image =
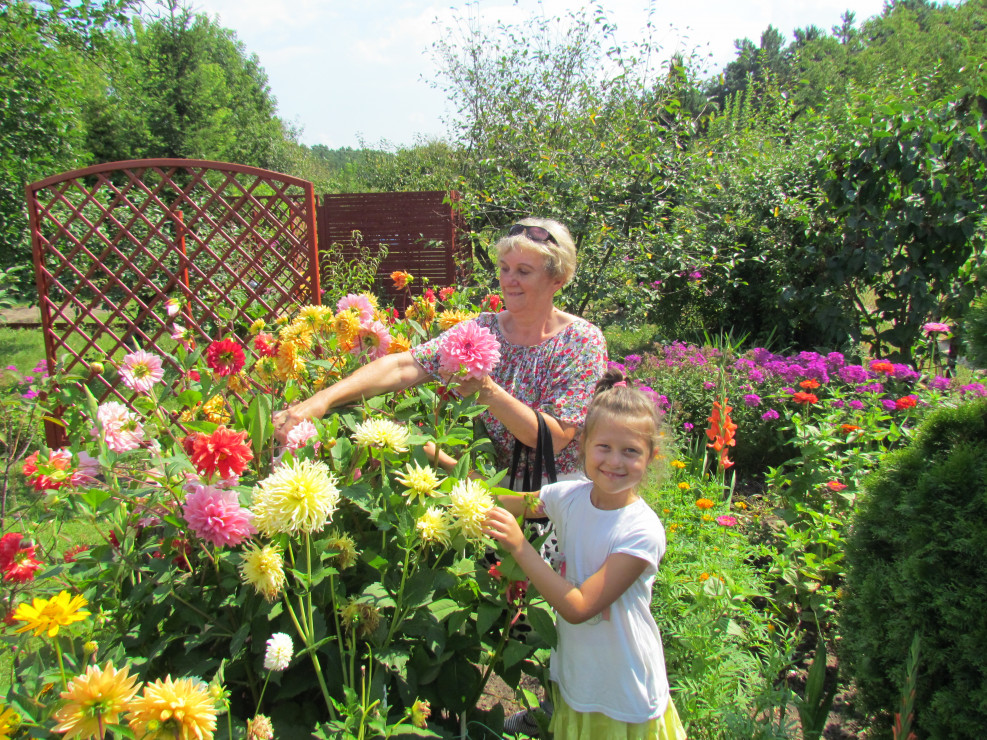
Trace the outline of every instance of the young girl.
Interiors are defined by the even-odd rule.
[[[687,736],[670,699],[660,635],[650,611],[652,584],[665,547],[664,529],[658,517],[637,493],[650,462],[659,454],[659,416],[652,399],[628,385],[619,373],[611,371],[599,382],[588,411],[581,439],[581,458],[588,481],[561,482],[544,487],[539,494],[540,505],[556,527],[563,564],[561,574],[555,572],[525,538],[515,515],[545,515],[526,508],[523,497],[501,497],[502,508],[493,508],[485,521],[485,532],[511,553],[539,592],[557,612],[558,643],[551,656],[550,674],[555,690],[551,728],[557,740],[683,740]]]

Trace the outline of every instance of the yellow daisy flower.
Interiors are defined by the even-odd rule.
[[[101,737],[106,724],[120,724],[119,715],[127,711],[130,702],[139,690],[136,676],[130,676],[128,666],[117,671],[110,660],[103,668],[91,664],[84,674],[74,677],[60,695],[65,702],[53,715],[58,724],[54,727],[55,732],[65,733],[65,739]]]
[[[257,319],[253,321],[249,328],[249,332],[252,336],[256,336],[258,334],[266,328],[266,322],[262,319]]]
[[[267,536],[282,532],[293,533],[301,531],[310,533],[321,531],[331,520],[340,500],[340,494],[334,477],[325,463],[308,460],[295,460],[276,469],[273,474],[258,483],[253,492],[253,523],[260,532]]]
[[[59,628],[84,619],[91,613],[81,609],[89,603],[82,595],[71,596],[68,591],[63,591],[51,599],[34,598],[31,604],[23,603],[18,606],[14,614],[13,620],[27,623],[15,631],[21,633],[33,630],[36,637],[40,635],[46,631],[49,637],[55,637],[58,633]]]
[[[142,695],[132,701],[128,721],[136,736],[148,740],[212,740],[216,727],[216,712],[213,700],[205,683],[194,678],[183,678],[173,682],[170,675],[165,679],[146,684]]]
[[[278,598],[286,583],[286,575],[284,569],[284,563],[280,548],[276,545],[270,544],[260,547],[250,543],[243,554],[240,569],[241,577],[243,581],[251,585],[270,602]]]
[[[436,314],[434,306],[428,301],[418,297],[406,310],[405,314],[407,319],[413,319],[423,326],[429,326],[434,321]]]
[[[272,357],[262,357],[254,364],[254,371],[262,382],[266,384],[272,383],[277,377],[277,373],[278,369],[276,360]]]
[[[431,507],[416,521],[416,528],[423,541],[449,546],[451,539],[451,520],[447,512],[439,507]]]
[[[462,532],[469,538],[480,538],[482,525],[487,513],[495,504],[491,495],[484,485],[480,481],[468,479],[456,483],[450,495],[450,510],[453,516],[457,521]]]
[[[441,330],[445,331],[462,322],[474,318],[478,313],[459,310],[445,310],[440,313],[438,317],[438,325]]]
[[[416,461],[413,465],[410,463],[406,465],[404,472],[397,474],[397,478],[408,490],[408,497],[415,496],[421,501],[428,496],[435,496],[439,481],[438,474],[427,464],[423,469]]]
[[[407,428],[387,419],[379,418],[371,418],[358,425],[353,435],[353,439],[358,445],[383,449],[395,452],[407,452],[410,434]]]

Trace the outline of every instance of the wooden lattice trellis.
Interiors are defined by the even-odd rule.
[[[172,334],[175,321],[193,330],[204,343],[231,331],[242,331],[255,317],[270,320],[289,305],[320,302],[314,187],[307,181],[254,167],[198,160],[152,159],[103,164],[54,176],[26,186],[40,310],[49,370],[54,374],[57,362],[63,372],[89,374],[91,362],[118,358],[138,346],[151,351]],[[134,394],[95,373],[90,385],[99,400],[113,397],[130,406]],[[185,304],[179,317],[169,317],[164,306],[169,297]],[[48,426],[48,444],[62,444],[58,426]]]

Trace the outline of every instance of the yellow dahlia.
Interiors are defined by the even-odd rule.
[[[52,599],[34,598],[31,604],[23,603],[18,606],[12,619],[26,623],[15,631],[21,633],[33,630],[36,637],[40,635],[46,631],[49,637],[55,637],[60,627],[85,619],[91,612],[81,610],[88,602],[82,595],[71,596],[68,591],[62,591]]]
[[[445,331],[462,322],[476,317],[478,314],[474,312],[470,312],[459,310],[445,310],[440,313],[438,317],[438,325],[441,330]]]
[[[311,349],[314,341],[314,336],[312,327],[303,319],[299,318],[294,321],[280,330],[278,336],[280,342],[294,344],[298,349],[307,351]]]
[[[74,677],[60,695],[65,702],[53,715],[58,724],[54,727],[55,732],[65,733],[66,738],[102,738],[106,724],[119,724],[119,715],[127,711],[130,702],[138,691],[137,676],[129,676],[129,667],[116,670],[110,660],[104,668],[91,664],[84,674]]]
[[[407,493],[408,497],[415,496],[421,501],[427,496],[437,496],[436,489],[439,483],[438,475],[428,464],[423,468],[416,462],[407,464],[404,471],[395,477],[408,489]]]
[[[482,525],[487,513],[495,504],[491,495],[483,483],[476,480],[468,479],[456,483],[450,495],[450,511],[457,521],[461,530],[469,538],[480,538]]]
[[[295,460],[277,468],[269,477],[259,482],[253,492],[253,523],[259,531],[267,536],[282,532],[294,533],[301,531],[310,533],[321,531],[330,521],[339,503],[340,495],[334,478],[325,463],[306,460]]]
[[[243,392],[249,389],[250,385],[249,379],[243,372],[228,376],[228,388],[234,392]]]
[[[423,326],[429,326],[435,318],[436,313],[434,307],[428,300],[417,299],[406,309],[406,318],[416,320]]]
[[[206,420],[213,423],[220,424],[225,424],[229,422],[231,418],[228,406],[222,396],[217,394],[213,396],[206,402],[202,408]]]
[[[303,323],[313,332],[319,331],[323,326],[326,320],[326,307],[312,305],[308,305],[301,308],[295,321]]]
[[[262,319],[257,319],[253,321],[249,328],[249,332],[252,336],[256,336],[258,334],[266,328],[266,322]]]
[[[252,586],[269,601],[273,601],[278,598],[286,583],[286,577],[284,569],[284,563],[280,548],[274,544],[269,544],[262,547],[251,544],[246,549],[243,555],[240,570],[242,580]]]
[[[0,740],[9,740],[20,725],[21,720],[20,715],[9,707],[4,707],[0,715]]]
[[[278,348],[278,352],[274,359],[276,363],[276,374],[279,379],[283,381],[291,380],[299,378],[304,368],[304,363],[299,356],[298,346],[291,342],[281,342]]]
[[[192,678],[183,678],[173,682],[170,675],[165,679],[146,684],[142,695],[131,702],[131,709],[128,715],[129,724],[137,736],[146,740],[212,740],[216,727],[216,711],[206,683]]]
[[[447,512],[439,507],[431,507],[416,521],[416,528],[423,541],[445,545],[449,545],[451,540],[451,530],[452,522]]]
[[[254,364],[254,371],[262,382],[268,384],[277,378],[278,369],[276,360],[272,357],[262,357]]]
[[[370,293],[364,293],[358,294],[367,299],[367,300],[373,308],[377,308],[379,305],[378,300],[376,296]]]
[[[388,349],[388,354],[393,354],[410,351],[411,344],[409,339],[403,335],[397,334],[399,335],[393,335],[391,343]]]
[[[395,452],[407,452],[410,434],[407,428],[387,419],[379,418],[371,418],[358,425],[354,433],[353,438],[358,445],[383,449]]]
[[[333,320],[333,329],[337,336],[340,343],[352,344],[359,330],[360,324],[360,318],[358,312],[353,309],[348,309],[338,313]]]

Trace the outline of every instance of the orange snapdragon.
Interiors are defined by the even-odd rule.
[[[728,403],[728,398],[724,396],[722,404],[714,400],[712,413],[709,418],[710,426],[705,432],[711,441],[707,446],[719,454],[718,463],[721,469],[728,469],[735,464],[728,458],[729,448],[736,445],[735,437],[738,426],[732,422],[730,413],[733,409]]]

